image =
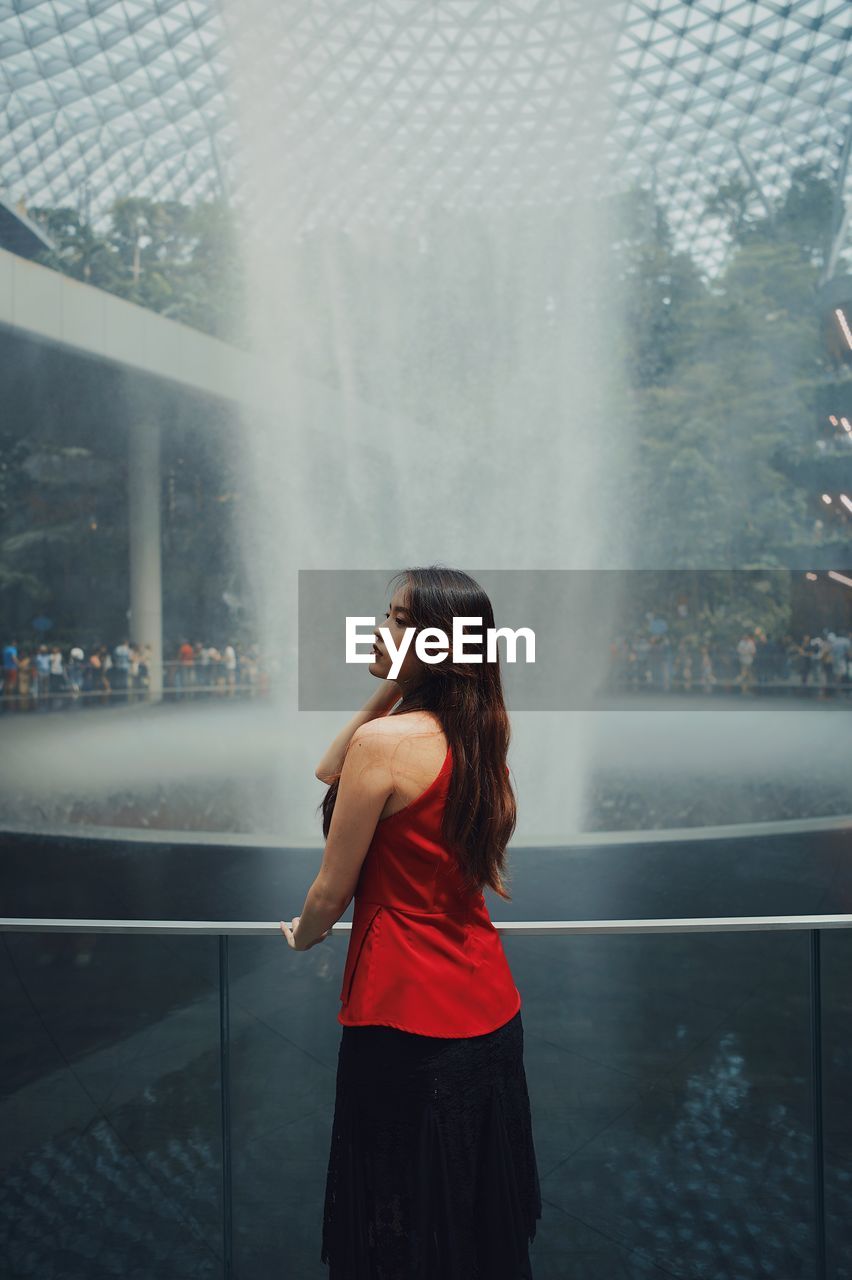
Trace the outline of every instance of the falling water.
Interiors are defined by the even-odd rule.
[[[356,706],[336,712],[299,710],[297,629],[298,570],[385,570],[435,563],[481,572],[560,569],[631,567],[631,444],[622,378],[627,301],[614,268],[619,206],[603,196],[616,186],[607,97],[617,7],[571,2],[573,39],[518,48],[518,75],[495,78],[484,48],[513,36],[510,24],[480,6],[463,22],[459,6],[331,6],[324,41],[311,41],[295,7],[261,0],[226,0],[223,14],[237,166],[232,194],[240,226],[254,363],[239,427],[244,476],[243,558],[263,651],[278,663],[279,687],[268,704],[122,708],[3,724],[5,816],[31,826],[89,814],[85,802],[134,790],[144,811],[140,825],[170,825],[153,800],[167,786],[193,806],[195,786],[254,788],[243,828],[295,843],[318,840],[316,760]],[[848,797],[849,717],[780,709],[723,715],[649,710],[606,712],[514,710],[510,760],[520,802],[516,840],[567,839],[589,828],[590,783],[608,768],[634,770],[649,793],[662,781],[707,786],[724,777],[792,783],[808,760]],[[589,644],[566,678],[594,688],[607,654]],[[576,627],[598,632],[613,606],[591,594],[577,614]],[[762,816],[720,805],[715,822]],[[387,597],[364,599],[362,613],[381,617]],[[547,46],[548,75],[523,70]],[[215,829],[199,801],[194,829]],[[364,667],[362,702],[377,686]]]
[[[403,14],[361,26],[349,52],[335,47],[336,75],[324,77],[289,6],[232,0],[225,10],[238,141],[240,206],[253,349],[261,360],[263,393],[243,415],[251,514],[243,533],[265,647],[288,655],[280,705],[281,734],[301,744],[295,774],[281,779],[279,829],[288,830],[288,804],[347,715],[298,711],[294,634],[299,569],[395,569],[438,562],[473,572],[494,569],[594,569],[615,565],[623,551],[611,513],[614,459],[626,466],[628,445],[618,432],[618,300],[607,254],[615,232],[609,204],[599,198],[604,172],[608,30],[603,23],[570,52],[579,71],[553,87],[553,200],[528,203],[523,178],[532,153],[542,163],[532,120],[523,116],[523,86],[509,105],[497,99],[487,65],[470,65],[475,33],[458,31],[458,67],[445,56],[449,28],[436,5],[429,24]],[[522,799],[519,831],[577,830],[582,822],[589,722],[565,712],[531,716],[514,714],[512,760]],[[592,653],[577,678],[594,681],[606,653]],[[389,595],[363,600],[360,613],[381,618]],[[362,702],[374,691],[376,679],[364,668]],[[524,618],[497,618],[498,625],[524,625]]]

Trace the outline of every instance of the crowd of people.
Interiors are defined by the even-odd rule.
[[[609,691],[713,692],[717,688],[753,694],[756,686],[810,687],[817,697],[852,696],[852,631],[832,631],[769,639],[760,626],[743,632],[735,645],[719,645],[691,636],[672,637],[666,620],[649,613],[643,626],[617,637],[610,646]],[[19,646],[14,638],[3,644],[2,709],[20,711],[54,709],[70,705],[110,704],[143,701],[149,697],[151,647],[123,639],[111,649],[105,644],[94,645],[86,655],[81,647],[44,643]],[[164,697],[180,700],[208,697],[251,697],[268,693],[270,671],[256,643],[243,647],[238,640],[221,646],[183,639],[164,663]]]
[[[151,645],[140,645],[125,638],[112,648],[102,643],[91,647],[87,655],[79,645],[67,647],[44,643],[20,646],[14,637],[3,645],[3,709],[23,711],[58,709],[64,706],[127,703],[147,700],[150,686]],[[230,641],[222,646],[184,640],[177,646],[173,659],[164,661],[164,696],[174,699],[249,696],[267,693],[269,678],[256,643],[243,648],[239,641]]]
[[[704,642],[693,636],[672,639],[664,619],[654,619],[658,626],[617,637],[610,649],[610,689],[655,688],[665,692],[676,690],[712,692],[718,686],[731,687],[746,695],[757,686],[780,685],[811,687],[819,698],[835,694],[852,696],[852,632],[827,629],[818,634],[803,633],[798,640],[789,634],[775,639],[768,638],[761,627],[743,631],[736,645],[722,646]]]

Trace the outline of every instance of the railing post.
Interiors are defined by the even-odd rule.
[[[821,1004],[820,929],[811,929],[810,934],[810,1013],[813,1145],[813,1171],[816,1261],[816,1280],[826,1280],[826,1233],[824,1193],[823,1116]]]
[[[231,1280],[233,1263],[232,1252],[232,1181],[231,1158],[229,1039],[229,1001],[228,938],[227,934],[219,934],[219,998],[220,1054],[221,1128],[222,1152],[222,1218],[223,1240],[223,1268],[224,1280]]]

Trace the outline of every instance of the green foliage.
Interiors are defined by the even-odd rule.
[[[670,320],[682,337],[668,368],[661,370],[650,347],[647,367],[640,366],[632,412],[639,448],[630,490],[644,502],[637,514],[637,539],[642,547],[642,564],[693,567],[784,566],[784,551],[791,545],[807,545],[813,534],[809,495],[776,466],[776,459],[795,444],[812,446],[815,431],[814,390],[828,377],[814,302],[830,221],[830,187],[818,174],[798,169],[784,198],[768,214],[748,186],[738,179],[720,186],[707,211],[725,215],[731,242],[724,269],[714,281],[679,296]],[[641,331],[652,330],[658,301],[652,282],[634,291],[640,309],[632,324]],[[640,277],[659,268],[647,253],[637,253],[635,265]]]
[[[29,211],[43,225],[56,243],[56,249],[42,252],[39,262],[221,339],[238,344],[244,341],[245,308],[237,231],[232,210],[221,201],[209,201],[190,206],[174,200],[159,201],[130,196],[114,202],[104,230],[97,232],[70,208],[37,208]]]

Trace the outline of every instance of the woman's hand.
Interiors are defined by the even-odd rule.
[[[384,679],[379,688],[372,696],[367,706],[374,705],[378,710],[378,715],[387,714],[403,697],[404,691],[396,679]]]
[[[304,946],[298,945],[295,939],[295,932],[301,917],[293,917],[289,925],[284,921],[280,921],[280,927],[282,932],[286,938],[289,946],[293,949],[299,951],[305,951],[327,938],[331,930],[326,930],[321,936],[308,946]]]

